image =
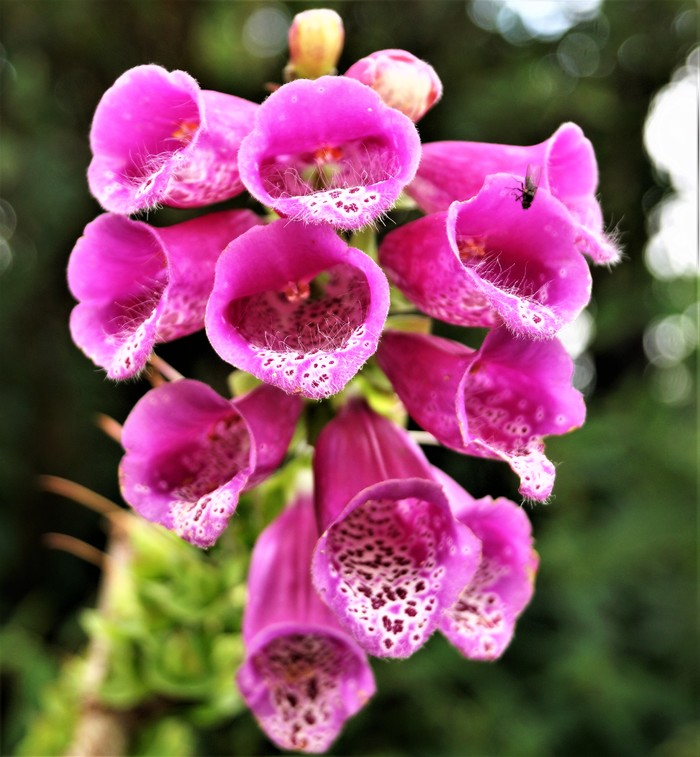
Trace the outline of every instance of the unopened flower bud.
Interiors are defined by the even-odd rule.
[[[417,58],[407,51],[390,49],[375,52],[352,65],[345,75],[356,79],[375,90],[388,105],[400,111],[416,122],[442,97],[442,84],[434,69],[427,63]]]
[[[285,78],[289,80],[300,78],[314,79],[336,72],[336,66],[344,44],[344,29],[341,17],[335,11],[327,9],[313,9],[296,14],[289,30],[288,38],[290,53],[290,61],[285,70]]]

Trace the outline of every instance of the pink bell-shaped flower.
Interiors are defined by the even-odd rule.
[[[367,653],[377,656],[403,658],[418,650],[437,627],[443,612],[453,605],[464,586],[472,580],[480,560],[480,543],[469,529],[453,517],[441,486],[432,480],[432,467],[407,432],[371,410],[363,401],[351,401],[324,428],[317,441],[314,462],[316,508],[321,534],[312,562],[313,582],[323,599]]]
[[[248,601],[243,620],[243,635],[246,648],[245,658],[236,678],[243,697],[264,731],[281,749],[314,752],[326,751],[342,729],[344,722],[358,711],[375,692],[375,682],[366,655],[340,626],[331,612],[319,598],[312,585],[310,575],[311,554],[318,535],[311,497],[301,496],[260,534],[252,554],[248,580]]]
[[[193,380],[179,380],[151,390],[139,400],[124,423],[121,440],[125,451],[120,467],[120,485],[124,499],[142,516],[173,531],[182,538],[200,547],[212,546],[224,530],[237,505],[240,492],[251,488],[267,476],[281,463],[291,439],[302,408],[301,401],[265,384],[232,401],[223,398],[207,385]]]
[[[504,460],[520,478],[520,493],[529,499],[544,500],[551,494],[555,475],[554,465],[545,457],[543,438],[549,435],[560,435],[582,425],[585,418],[585,405],[581,394],[572,385],[573,363],[558,340],[534,341],[513,337],[504,327],[490,331],[479,350],[473,350],[459,343],[434,336],[394,331],[384,333],[377,359],[409,413],[419,425],[448,447],[469,455]]]
[[[287,392],[320,399],[339,392],[376,349],[389,307],[389,285],[381,269],[362,251],[347,246],[329,226],[313,226],[279,220],[270,225],[250,230],[227,247],[217,265],[214,287],[207,307],[206,322],[207,335],[216,352],[226,361]]]
[[[534,339],[549,338],[578,315],[590,300],[591,276],[586,262],[575,246],[575,229],[570,216],[562,204],[545,190],[538,193],[536,203],[526,211],[512,201],[513,179],[507,174],[489,175],[476,196],[464,202],[453,202],[448,212],[429,215],[397,228],[385,237],[380,248],[380,260],[391,280],[419,307],[429,315],[456,325],[492,327],[502,322],[513,332]]]
[[[169,72],[157,65],[142,65],[125,71],[105,93],[97,106],[90,133],[90,142],[93,158],[88,170],[88,180],[91,191],[106,210],[126,215],[158,206],[197,207],[227,199],[243,191],[238,170],[238,150],[244,136],[250,131],[258,105],[235,96],[201,89],[190,75],[182,71]]]
[[[262,104],[256,116],[254,130],[244,139],[239,156],[240,176],[251,195],[286,218],[312,223],[328,223],[343,229],[356,229],[373,222],[393,205],[402,189],[414,176],[420,157],[420,141],[414,125],[407,117],[386,105],[376,93],[353,79],[340,76],[325,76],[313,81],[301,79],[283,85]]]
[[[425,213],[432,213],[447,210],[452,202],[467,200],[478,193],[489,174],[509,173],[515,190],[511,195],[513,202],[522,201],[522,192],[529,180],[536,195],[530,207],[534,208],[539,201],[539,189],[545,189],[563,204],[571,215],[576,230],[575,241],[577,248],[599,265],[619,262],[621,253],[614,240],[604,232],[601,208],[597,199],[598,169],[592,145],[578,125],[569,122],[561,125],[549,139],[537,145],[527,147],[475,142],[446,141],[424,144],[421,163],[415,179],[406,190]]]
[[[94,363],[105,369],[109,378],[119,380],[135,376],[144,368],[155,343],[171,341],[203,328],[206,304],[213,286],[216,260],[230,241],[262,221],[247,209],[214,213],[167,227],[158,228],[114,214],[103,214],[88,224],[72,252],[68,266],[68,281],[71,292],[79,302],[71,312],[70,327],[73,340]]]
[[[441,483],[455,516],[481,540],[482,558],[476,573],[472,579],[462,590],[457,600],[442,616],[439,630],[465,657],[475,660],[494,660],[501,656],[513,638],[516,621],[532,597],[539,558],[533,547],[531,524],[523,508],[505,498],[494,499],[487,497],[475,500],[452,479],[436,467],[434,473],[436,480]]]

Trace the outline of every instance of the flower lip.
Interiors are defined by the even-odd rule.
[[[157,323],[165,308],[163,295],[171,278],[166,255],[157,231],[146,224],[110,214],[104,214],[91,221],[76,244],[68,263],[68,280],[70,291],[79,302],[71,313],[70,327],[73,340],[95,363],[105,368],[110,379],[122,379],[135,375],[145,366],[157,336]]]
[[[201,93],[197,82],[184,71],[167,71],[159,66],[144,65],[133,68],[121,75],[103,96],[95,112],[90,133],[90,144],[94,158],[88,170],[88,179],[93,192],[107,209],[128,213],[155,204],[163,196],[169,181],[169,162],[180,159],[187,148],[195,146],[203,123]],[[158,114],[157,118],[137,116],[144,112]]]
[[[243,140],[239,156],[241,178],[252,195],[284,216],[313,223],[327,222],[344,229],[358,228],[373,221],[393,204],[401,190],[415,175],[420,157],[420,141],[415,127],[407,117],[384,104],[379,96],[369,88],[348,77],[324,76],[314,81],[298,80],[288,83],[275,92],[260,106],[253,131]]]
[[[136,405],[124,424],[122,438],[125,454],[120,467],[120,482],[124,498],[144,517],[165,526],[187,540],[200,546],[210,546],[218,537],[236,506],[238,494],[245,484],[254,466],[254,454],[248,425],[231,402],[220,396],[206,385],[197,381],[185,379],[150,390]]]
[[[328,227],[313,227],[280,220],[268,226],[251,230],[234,241],[222,254],[217,265],[215,284],[207,309],[206,328],[212,346],[224,360],[290,393],[299,393],[310,398],[322,398],[338,392],[374,352],[388,311],[389,301],[388,284],[380,268],[364,253],[348,246]]]

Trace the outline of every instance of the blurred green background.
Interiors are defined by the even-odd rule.
[[[589,755],[681,757],[698,755],[696,433],[697,280],[688,267],[645,263],[645,247],[674,188],[667,173],[653,168],[643,145],[642,133],[651,100],[697,45],[698,5],[680,0],[619,0],[581,17],[569,28],[540,35],[498,2],[417,1],[297,3],[154,0],[0,0],[2,117],[0,152],[0,358],[0,539],[3,627],[1,634],[3,754],[13,754],[46,703],[45,686],[57,676],[60,664],[86,645],[80,611],[94,605],[100,573],[94,566],[46,546],[44,533],[66,533],[103,549],[106,531],[97,515],[37,487],[38,474],[63,475],[119,502],[116,472],[120,451],[93,423],[98,411],[122,421],[146,387],[145,381],[113,386],[71,343],[66,322],[73,303],[65,283],[66,260],[85,224],[101,211],[88,192],[84,174],[90,158],[87,137],[92,114],[101,95],[125,69],[148,61],[190,72],[203,86],[262,101],[265,83],[281,80],[286,29],[294,13],[309,7],[333,7],[344,19],[347,41],[339,70],[376,49],[404,48],[432,63],[444,83],[444,99],[418,126],[424,140],[459,139],[521,144],[541,142],[565,120],[577,121],[596,147],[601,176],[600,193],[608,228],[618,228],[626,256],[619,268],[594,270],[594,336],[578,360],[580,381],[588,396],[588,422],[582,430],[548,442],[549,457],[560,462],[554,500],[531,511],[541,563],[536,594],[505,657],[495,664],[468,663],[438,636],[406,663],[374,662],[379,694],[345,729],[332,754],[532,757]],[[132,744],[130,753],[222,755],[276,754],[248,714],[198,723],[195,729],[166,697],[158,708],[139,712],[133,724],[175,713],[162,746]],[[504,466],[433,449],[428,454],[476,495],[505,495],[518,500],[515,481]],[[183,372],[224,390],[227,367],[218,363],[201,333],[162,348],[161,354]],[[186,216],[164,210],[151,219],[163,224]],[[697,243],[697,220],[685,229],[685,242]]]

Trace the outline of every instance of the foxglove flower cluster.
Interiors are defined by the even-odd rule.
[[[282,749],[323,752],[375,691],[368,656],[406,659],[438,631],[469,660],[494,660],[504,652],[530,599],[539,562],[525,510],[505,497],[476,499],[430,462],[398,418],[397,407],[443,446],[460,454],[505,461],[519,479],[521,496],[533,502],[550,498],[556,469],[545,453],[545,438],[578,428],[585,420],[584,400],[572,383],[573,363],[556,335],[586,307],[592,290],[588,262],[614,264],[620,252],[603,230],[594,151],[578,126],[567,122],[542,144],[526,147],[467,142],[421,144],[415,124],[442,97],[442,85],[432,66],[403,50],[377,50],[336,75],[344,34],[341,20],[332,10],[298,13],[290,30],[290,58],[283,83],[259,105],[231,95],[202,89],[188,73],[141,65],[120,76],[98,105],[90,134],[89,187],[106,212],[88,224],[68,263],[68,283],[77,301],[69,324],[75,344],[114,381],[135,378],[150,364],[172,379],[152,348],[204,328],[214,352],[226,363],[256,379],[258,386],[230,400],[194,378],[154,382],[123,423],[119,478],[124,499],[142,516],[204,549],[216,544],[246,491],[266,496],[265,480],[293,457],[296,471],[311,449],[312,491],[302,486],[259,537],[251,558],[243,639],[247,652],[236,679],[243,697],[265,732]],[[391,302],[404,298],[427,317],[461,328],[487,330],[478,349],[443,337],[386,324]],[[218,210],[164,228],[128,216],[162,206],[199,209],[246,191],[268,211]],[[374,231],[403,192],[424,214],[384,234],[377,249]],[[392,397],[377,397],[379,370],[390,381]]]

